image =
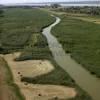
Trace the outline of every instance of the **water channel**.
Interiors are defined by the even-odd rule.
[[[75,81],[76,83],[77,84],[90,95],[93,99],[94,100],[100,100],[100,80],[94,76],[89,73],[89,71],[88,71],[74,60],[71,58],[69,54],[66,54],[62,47],[62,46],[58,41],[56,37],[51,34],[51,32],[52,28],[58,24],[59,22],[60,24],[61,19],[58,17],[56,17],[56,21],[52,24],[49,26],[45,28],[44,28],[42,33],[47,39],[49,46],[50,49],[53,55],[55,60],[59,66],[63,68]]]

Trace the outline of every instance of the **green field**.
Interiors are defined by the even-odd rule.
[[[52,32],[53,32],[53,34],[57,37],[59,41],[63,46],[63,47],[66,52],[66,53],[70,53],[72,58],[74,59],[84,67],[90,71],[92,75],[93,74],[94,74],[98,77],[100,77],[100,38],[99,40],[100,36],[100,25],[98,24],[92,23],[94,22],[83,21],[79,19],[73,18],[71,17],[73,16],[68,16],[64,15],[66,16],[60,16],[62,20],[60,24],[54,28]],[[92,18],[90,17],[88,16],[88,18]],[[92,17],[95,18],[95,17],[96,16]]]
[[[8,8],[10,9],[4,9],[4,17],[0,19],[3,24],[2,23],[2,28],[3,30],[1,34],[0,32],[0,44],[1,44],[3,49],[5,50],[1,52],[7,53],[13,50],[17,50],[22,49],[29,39],[32,34],[39,33],[41,30],[41,28],[49,24],[50,23],[52,23],[54,19],[46,13],[36,9],[22,9],[18,8],[12,9]]]
[[[51,72],[45,75],[40,76],[36,77],[24,77],[20,80],[22,81],[35,84],[48,84],[63,85],[73,87],[75,87],[78,94],[76,97],[76,98],[70,100],[92,100],[91,97],[78,86],[77,85],[73,79],[61,68],[56,64],[49,49],[48,44],[46,38],[42,35],[41,31],[43,27],[48,25],[53,22],[54,22],[55,19],[50,16],[47,12],[39,10],[40,9],[33,9],[11,8],[9,9],[4,9],[4,17],[1,21],[3,22],[2,28],[3,30],[1,34],[0,32],[0,41],[2,45],[3,46],[1,46],[3,50],[0,53],[11,53],[16,51],[20,51],[21,52],[21,56],[14,60],[20,61],[32,59],[42,59],[42,60],[46,59],[50,60],[53,65],[54,65],[55,68],[56,69]]]
[[[0,9],[0,34],[2,30],[1,26],[2,24],[1,20],[3,16],[3,11],[4,10]],[[1,45],[0,44],[0,46],[1,46]]]

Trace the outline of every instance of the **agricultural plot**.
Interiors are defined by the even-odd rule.
[[[48,44],[46,38],[42,35],[41,31],[43,27],[47,26],[56,20],[52,17],[46,12],[38,9],[33,9],[11,8],[9,9],[4,9],[4,18],[1,19],[2,23],[3,21],[2,27],[3,31],[0,34],[1,38],[0,41],[2,49],[2,51],[0,51],[0,53],[11,53],[9,54],[4,55],[4,57],[10,67],[11,71],[12,69],[13,76],[19,78],[17,77],[19,72],[19,71],[23,71],[24,74],[22,76],[21,74],[21,79],[18,79],[18,84],[20,80],[21,85],[24,89],[25,90],[27,89],[29,94],[28,97],[34,96],[32,90],[30,93],[30,87],[35,87],[37,92],[37,89],[40,89],[39,93],[42,91],[43,88],[44,91],[49,89],[51,91],[47,84],[52,85],[51,87],[54,87],[55,85],[69,87],[74,88],[75,92],[74,99],[72,94],[70,98],[69,97],[68,99],[73,100],[91,100],[91,97],[78,86],[77,85],[73,79],[61,68],[56,64],[49,49]],[[47,60],[47,65],[49,61],[51,68],[53,65],[53,70],[50,70],[52,71],[41,75],[40,73],[38,76],[39,71],[44,69],[42,68],[40,69],[39,67],[43,67],[44,65],[45,60]],[[39,68],[39,69],[36,76],[30,76],[30,74],[28,71],[28,66],[32,72],[35,72],[35,66]],[[34,94],[37,95],[38,95],[38,99],[35,100],[41,100],[41,98],[46,97],[46,91],[45,94],[43,96],[39,96],[42,94]],[[20,56],[16,57],[13,57],[17,55],[16,54],[15,52],[20,52]],[[38,64],[33,67],[35,60],[37,60]],[[27,92],[22,90],[21,92],[26,94]],[[25,72],[25,71],[29,73],[25,76]],[[59,89],[57,90],[55,88],[55,91],[60,91]],[[18,86],[19,86],[20,89],[20,83]],[[37,88],[37,84],[39,85]],[[43,66],[40,65],[43,64]],[[16,78],[13,79],[16,80]],[[46,100],[48,100],[47,97]],[[67,99],[67,98],[65,98],[65,100]],[[49,94],[50,95],[53,93]],[[25,65],[25,69],[24,67]],[[45,86],[45,90],[44,88]]]

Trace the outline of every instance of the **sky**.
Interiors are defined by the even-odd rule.
[[[60,2],[60,1],[63,2],[63,1],[93,1],[93,0],[0,0],[0,4],[8,4],[8,3],[24,3],[27,2],[27,3],[30,3],[33,2],[34,3],[34,2],[57,2],[57,1]],[[94,0],[94,1],[96,1]]]

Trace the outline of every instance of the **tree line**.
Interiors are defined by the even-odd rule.
[[[56,10],[64,12],[73,13],[83,13],[93,15],[100,15],[100,7],[90,7],[86,6],[84,7],[65,7],[67,8],[64,7],[56,9]]]

